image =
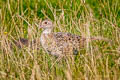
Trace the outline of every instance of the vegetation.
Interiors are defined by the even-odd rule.
[[[51,80],[64,80],[62,79],[69,80],[82,80],[86,79],[91,80],[120,80],[120,0],[0,0],[0,80],[42,80],[40,79],[46,80],[50,79]],[[67,56],[67,57],[63,59],[64,58],[59,59],[55,57],[45,53],[41,46],[39,46],[41,50],[37,50],[35,46],[34,49],[28,48],[30,47],[25,47],[21,49],[15,47],[11,50],[11,42],[13,45],[13,40],[17,40],[21,37],[31,39],[39,38],[40,36],[41,30],[39,30],[37,26],[38,26],[41,20],[46,19],[44,18],[48,18],[51,19],[54,23],[55,28],[54,31],[56,32],[60,31],[65,32],[69,32],[74,34],[81,35],[87,37],[100,36],[110,40],[108,41],[101,40],[91,41],[87,40],[86,43],[85,50],[81,50],[79,54],[75,56]]]

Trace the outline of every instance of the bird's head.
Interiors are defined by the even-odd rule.
[[[53,28],[53,24],[52,21],[51,21],[47,19],[46,19],[42,21],[40,25],[40,28],[46,29],[50,29]]]

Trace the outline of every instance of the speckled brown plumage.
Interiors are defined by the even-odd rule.
[[[64,33],[60,32],[52,34],[50,34],[54,36],[48,38],[51,39],[51,44],[47,44],[49,43],[47,41],[45,45],[49,45],[47,49],[50,53],[51,51],[51,54],[58,55],[58,54],[62,54],[66,55],[70,54],[74,53],[72,54],[77,54],[80,49],[84,47],[85,38],[80,37],[82,36],[74,35],[69,33]]]
[[[43,31],[40,37],[40,40],[34,40],[33,43],[39,47],[37,48],[41,48],[39,46],[41,45],[38,45],[39,43],[40,42],[45,51],[49,54],[56,56],[60,56],[69,55],[78,54],[79,50],[84,48],[85,44],[87,38],[85,38],[81,36],[69,33],[61,32],[56,32],[56,33],[51,30],[53,30],[53,26],[52,21],[48,20],[43,20],[40,26],[41,29],[42,27]],[[22,38],[20,38],[20,40],[14,43],[20,48],[22,47],[22,45],[27,46],[28,46],[29,42],[29,40]],[[89,38],[92,40],[100,40],[105,38]]]
[[[44,29],[41,35],[41,42],[42,46],[45,50],[47,53],[57,56],[62,55],[77,54],[80,49],[84,47],[84,44],[86,39],[80,36],[69,33],[59,32],[56,33],[52,32],[53,27],[52,22],[48,20],[44,20],[41,24],[41,25],[40,27]]]

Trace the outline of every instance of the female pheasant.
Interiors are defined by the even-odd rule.
[[[84,43],[86,39],[80,36],[69,33],[60,32],[54,33],[53,30],[53,25],[52,21],[51,21],[47,19],[43,21],[42,22],[40,26],[40,28],[43,28],[44,29],[42,33],[40,39],[40,43],[41,41],[42,46],[46,52],[52,55],[58,56],[62,55],[77,54],[80,49],[83,48],[84,44]]]
[[[53,25],[52,21],[51,21],[47,19],[43,21],[42,22],[40,26],[40,28],[44,29],[42,33],[40,38],[40,42],[45,51],[49,54],[56,56],[62,56],[67,55],[78,54],[79,50],[84,48],[85,43],[87,38],[77,35],[69,33],[61,32],[53,32],[53,27],[54,29]],[[28,46],[29,41],[28,39],[20,38],[19,41],[15,42],[15,43],[20,49],[22,46],[23,45]],[[97,38],[93,37],[89,39],[94,40],[102,40],[111,41],[109,40],[104,38],[98,37]],[[38,44],[37,45],[39,44],[35,41],[37,40],[34,40],[34,44]]]

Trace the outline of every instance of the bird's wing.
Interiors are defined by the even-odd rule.
[[[58,43],[59,46],[61,44],[59,43],[64,44],[69,44],[76,48],[80,48],[80,46],[83,46],[86,39],[87,38],[84,38],[78,35],[73,35],[75,34],[61,32],[58,32],[54,34],[55,38]]]

